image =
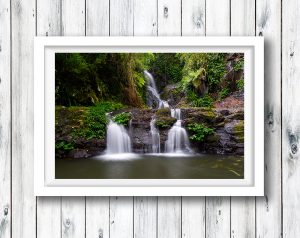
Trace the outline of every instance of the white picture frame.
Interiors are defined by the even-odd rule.
[[[36,37],[34,41],[34,192],[35,196],[264,196],[264,42],[263,37]],[[244,71],[245,89],[245,102],[244,106],[245,116],[245,134],[244,179],[55,179],[55,97],[54,93],[55,85],[55,62],[54,58],[55,52],[148,52],[146,51],[168,52],[243,52],[245,59]]]

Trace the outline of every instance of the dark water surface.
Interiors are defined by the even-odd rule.
[[[126,154],[128,155],[110,156],[101,156],[84,159],[76,159],[70,160],[56,159],[55,164],[55,177],[61,179],[241,179],[244,175],[244,158],[241,156],[217,155],[200,154],[189,156],[181,156],[158,154],[160,155],[143,154]]]

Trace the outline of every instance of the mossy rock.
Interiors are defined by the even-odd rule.
[[[170,109],[168,108],[160,108],[162,109],[158,109],[156,112],[156,117],[170,117],[171,113]]]
[[[243,143],[244,141],[244,121],[242,120],[240,121],[233,126],[233,131],[234,135],[233,135],[235,140],[240,143]]]
[[[158,119],[157,117],[156,124],[155,122],[157,128],[160,129],[168,129],[172,127],[177,120],[176,118],[168,117],[159,117]]]
[[[219,141],[220,140],[220,136],[216,133],[215,133],[211,135],[208,135],[205,140],[206,142],[215,143]]]

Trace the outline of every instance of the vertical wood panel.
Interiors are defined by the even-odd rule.
[[[11,1],[12,11],[12,63],[11,67],[12,77],[12,237],[30,237],[34,238],[36,235],[36,199],[33,192],[33,101],[33,38],[35,35],[35,1],[31,0],[26,1],[14,0]]]
[[[61,237],[61,197],[37,197],[37,237],[40,238],[50,237],[52,238]],[[57,36],[61,34],[61,4],[59,0],[38,0],[37,3],[37,36]]]
[[[205,237],[205,198],[203,197],[183,197],[182,200],[182,238],[188,238]]]
[[[282,119],[283,120],[282,127],[282,168],[283,210],[283,237],[299,237],[300,231],[300,217],[299,213],[300,205],[300,195],[299,182],[300,178],[299,157],[300,119],[300,103],[299,99],[300,79],[300,48],[299,44],[300,34],[300,27],[299,23],[300,15],[300,3],[296,0],[283,1],[282,16],[282,92]]]
[[[181,238],[181,198],[179,197],[159,197],[158,200],[158,233],[157,237],[160,238]]]
[[[109,0],[86,0],[86,35],[89,36],[108,36],[109,34]]]
[[[11,86],[10,63],[10,49],[11,45],[10,38],[10,2],[8,1],[0,0],[0,20],[1,24],[0,31],[0,237],[6,238],[10,237],[11,221],[11,194],[10,190],[11,182],[10,178],[11,168],[11,95]]]
[[[85,237],[85,202],[84,197],[68,197],[64,198],[63,196],[62,201],[62,226],[61,230],[62,234],[61,233],[62,238],[81,238]]]
[[[109,197],[87,197],[86,200],[86,237],[91,237],[108,238],[109,236]]]
[[[188,238],[205,237],[205,197],[182,197],[182,238]],[[188,0],[186,1],[182,1],[182,36],[205,36],[205,0]]]
[[[157,197],[136,197],[134,200],[134,237],[137,238],[156,238],[157,236]]]
[[[177,35],[175,36],[181,35],[181,0],[158,0],[158,35],[163,36],[168,36],[168,35],[172,36]]]
[[[255,237],[255,198],[251,197],[231,197],[231,238],[240,237],[245,237],[249,238],[251,237]],[[246,36],[244,35],[255,36],[255,1],[249,0],[242,1],[238,0],[231,0],[231,35],[236,36]]]
[[[230,197],[208,197],[206,200],[206,237],[230,237]],[[226,36],[230,35],[230,0],[211,0],[206,2],[206,35],[211,36]]]
[[[110,35],[113,36],[132,36],[133,34],[133,0],[110,0]]]
[[[111,197],[110,200],[110,238],[132,238],[133,236],[133,198],[131,197]]]
[[[184,0],[186,1],[182,1],[182,35],[185,36],[197,36],[197,35],[201,36],[205,35],[205,0]]]
[[[134,197],[134,238],[157,238],[157,197]],[[134,36],[157,36],[157,0],[134,0]]]
[[[85,237],[85,197],[62,197],[62,219],[61,223],[62,237],[82,238]],[[62,0],[62,34],[69,36],[84,36],[86,28],[85,27],[85,0]]]
[[[264,237],[268,238],[281,236],[281,0],[274,1],[268,0],[257,0],[256,5],[256,12],[257,26],[256,35],[264,35],[265,43],[265,75],[264,73],[265,81],[265,172],[265,196],[256,198],[256,228],[257,237]]]
[[[134,0],[134,35],[137,36],[156,36],[157,34],[157,0]]]

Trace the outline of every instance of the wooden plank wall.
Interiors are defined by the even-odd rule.
[[[283,237],[289,238],[300,237],[300,190],[298,186],[300,175],[299,161],[300,121],[300,102],[297,92],[300,87],[300,49],[299,45],[300,33],[300,4],[298,0],[145,0],[0,0],[0,189],[0,238],[33,238],[84,237],[115,238],[144,238],[243,237],[262,237],[266,238]],[[33,40],[34,35],[45,36],[138,36],[142,35],[153,36],[181,35],[185,36],[256,35],[265,37],[265,191],[266,196],[257,198],[229,197],[59,197],[35,198],[33,194]]]

